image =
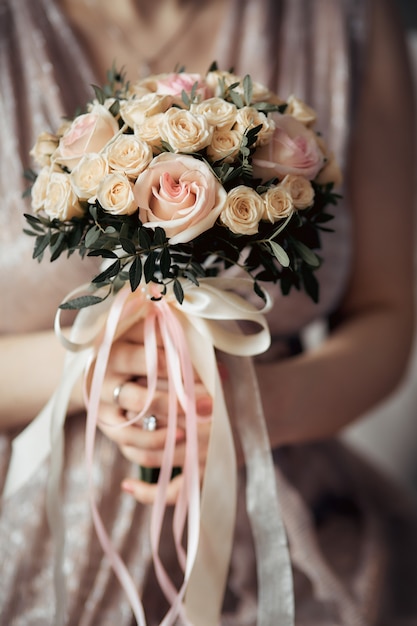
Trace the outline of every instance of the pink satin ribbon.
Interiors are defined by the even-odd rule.
[[[86,433],[86,455],[90,488],[90,500],[95,527],[102,547],[128,597],[139,626],[146,624],[141,602],[130,575],[113,546],[110,538],[104,527],[95,501],[92,475],[95,435],[98,422],[101,393],[112,345],[116,337],[128,299],[135,303],[144,316],[144,341],[146,360],[148,391],[144,406],[138,415],[125,422],[124,426],[137,422],[148,412],[157,387],[157,357],[156,324],[159,324],[167,365],[169,409],[167,427],[167,436],[151,519],[151,544],[155,570],[160,586],[171,606],[162,623],[163,626],[171,626],[180,615],[184,625],[188,624],[182,602],[198,547],[200,516],[199,465],[194,373],[184,332],[172,308],[164,301],[151,301],[140,291],[132,295],[127,288],[118,293],[109,312],[103,339],[98,350],[93,372],[90,395],[88,401]],[[178,403],[185,413],[185,461],[183,469],[183,481],[174,516],[174,526],[173,530],[178,558],[184,569],[184,581],[179,591],[175,588],[159,556],[159,547],[166,506],[166,495],[173,467],[178,416]],[[186,553],[181,544],[186,519],[188,522],[187,531],[188,543]]]

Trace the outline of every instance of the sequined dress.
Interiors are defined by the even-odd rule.
[[[281,449],[274,452],[282,509],[289,536],[294,575],[297,626],[417,624],[417,602],[409,592],[416,574],[407,558],[417,547],[408,500],[392,485],[336,441]],[[31,259],[32,241],[22,233],[21,173],[34,137],[45,128],[56,128],[64,111],[71,111],[86,98],[87,86],[95,82],[87,57],[54,0],[0,0],[0,135],[1,151],[0,184],[2,203],[0,210],[0,333],[22,333],[50,328],[56,308],[65,294],[91,276],[92,268],[73,257],[71,262],[35,265]],[[355,91],[351,78],[357,75],[366,25],[365,2],[324,0],[280,2],[231,0],[228,16],[218,36],[218,63],[223,67],[234,67],[237,73],[251,73],[284,96],[294,91],[319,111],[319,124],[340,160],[343,164],[347,142],[347,122],[352,116]],[[84,415],[67,420],[63,493],[66,530],[65,565],[69,626],[130,626],[133,622],[131,609],[101,549],[93,527],[86,488],[84,456]],[[44,626],[53,624],[54,604],[52,577],[53,548],[45,513],[45,487],[49,467],[46,463],[23,489],[0,507],[0,625],[5,626]],[[119,489],[122,478],[136,472],[109,440],[97,438],[95,476],[100,512],[112,539],[141,592],[149,626],[158,625],[167,609],[153,575],[149,542],[149,507],[138,505]],[[319,276],[322,293],[319,306],[300,293],[283,299],[276,289],[274,311],[268,316],[274,344],[268,358],[274,358],[279,347],[313,319],[327,316],[338,304],[348,277],[351,250],[348,206],[339,206],[336,219],[336,233],[323,238],[324,263]],[[256,567],[251,535],[245,512],[243,473],[239,483],[239,507],[233,554],[224,605],[223,626],[256,624]],[[12,434],[1,434],[0,439],[0,481],[5,479]],[[162,557],[167,564],[174,558],[171,543],[162,544]],[[281,38],[273,31],[279,17]],[[280,66],[271,61],[279,56]],[[394,584],[402,578],[403,586]]]

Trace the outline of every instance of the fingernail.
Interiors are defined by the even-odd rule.
[[[122,490],[130,494],[133,494],[134,492],[134,487],[132,483],[128,481],[123,481],[121,485]]]
[[[212,401],[210,397],[208,396],[202,396],[197,399],[196,404],[197,413],[202,416],[206,416],[211,415],[212,411]]]

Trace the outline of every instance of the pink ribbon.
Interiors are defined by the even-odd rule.
[[[119,291],[110,309],[103,338],[98,350],[93,372],[90,395],[88,401],[86,433],[86,455],[89,478],[90,500],[94,523],[101,545],[126,593],[139,626],[146,624],[142,605],[130,575],[114,547],[101,519],[95,500],[92,475],[94,447],[101,393],[111,349],[121,323],[128,298],[135,302],[140,315],[144,316],[144,344],[145,348],[148,392],[144,406],[138,415],[124,423],[122,427],[137,422],[148,412],[157,387],[157,356],[156,323],[159,324],[167,364],[169,408],[167,428],[167,436],[151,519],[151,544],[155,570],[160,586],[171,606],[162,623],[163,626],[170,626],[180,616],[184,624],[188,624],[182,602],[198,547],[200,516],[199,465],[194,375],[193,367],[183,329],[172,308],[164,301],[151,301],[141,292],[132,295],[128,289]],[[166,495],[172,472],[175,448],[179,403],[184,411],[186,435],[182,486],[174,514],[173,531],[178,558],[184,570],[184,582],[178,591],[173,584],[159,557],[159,547],[166,506]],[[188,522],[188,539],[187,552],[183,549],[181,540],[187,518]]]

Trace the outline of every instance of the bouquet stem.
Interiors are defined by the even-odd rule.
[[[147,467],[139,466],[139,478],[140,480],[149,484],[156,484],[158,481],[160,471],[160,467]],[[174,467],[171,475],[171,479],[180,474],[182,470],[180,467]]]

